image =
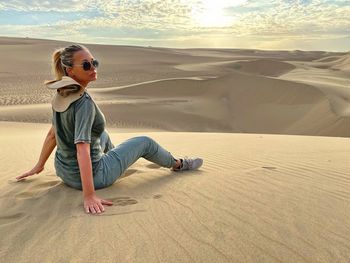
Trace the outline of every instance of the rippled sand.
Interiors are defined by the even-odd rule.
[[[126,177],[108,188],[96,191],[99,196],[113,200],[114,206],[106,208],[106,212],[98,216],[88,216],[83,212],[81,192],[65,186],[55,174],[52,157],[49,161],[44,172],[20,183],[13,178],[31,167],[40,151],[40,147],[49,126],[44,124],[0,123],[0,157],[2,161],[0,215],[1,254],[3,262],[27,262],[28,257],[33,262],[71,261],[78,262],[104,261],[111,262],[166,262],[346,262],[350,260],[349,235],[350,187],[349,164],[350,140],[345,138],[209,133],[129,132],[123,133],[111,131],[111,138],[116,145],[128,138],[142,134],[149,135],[178,157],[184,154],[203,156],[205,163],[200,171],[177,174],[141,159],[126,171]]]

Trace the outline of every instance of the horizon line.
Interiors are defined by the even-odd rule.
[[[12,36],[0,35],[0,38],[9,38],[26,40],[31,40],[48,41],[55,42],[76,43],[86,45],[93,45],[108,46],[131,47],[153,48],[174,49],[184,50],[199,49],[225,50],[229,49],[230,50],[250,50],[269,51],[273,51],[292,52],[290,51],[299,52],[315,52],[338,53],[344,53],[342,54],[350,53],[350,49],[347,51],[343,51],[337,50],[339,51],[321,50],[314,50],[292,49],[265,49],[253,48],[231,47],[179,47],[163,46],[143,45],[145,46],[140,45],[128,44],[117,44],[95,43],[91,43],[75,41],[74,42],[66,40],[47,38],[40,38],[24,37]]]

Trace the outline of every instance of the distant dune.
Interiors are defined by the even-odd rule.
[[[317,51],[276,51],[225,49],[172,49],[147,47],[87,45],[100,61],[99,78],[88,90],[105,113],[109,126],[115,127],[156,129],[172,131],[190,131],[260,133],[342,136],[349,136],[350,123],[349,92],[349,54]],[[0,74],[2,78],[0,104],[0,121],[50,122],[51,116],[50,102],[53,92],[44,88],[43,81],[51,78],[50,71],[50,57],[53,50],[68,43],[44,40],[0,38],[0,49],[5,56],[5,60],[12,61],[10,65],[0,65]]]
[[[350,73],[350,54],[340,57],[338,60],[337,59],[334,63],[333,68],[339,70],[349,73]]]
[[[238,62],[236,68],[248,73],[267,76],[276,77],[288,72],[289,71],[295,69],[295,66],[291,64],[284,62],[280,61],[276,61],[268,59],[257,59],[259,60],[255,60]]]

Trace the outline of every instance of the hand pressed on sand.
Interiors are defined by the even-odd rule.
[[[86,213],[90,213],[91,212],[93,214],[105,212],[104,205],[106,205],[110,206],[114,204],[113,203],[112,201],[101,199],[94,194],[89,196],[84,197],[84,208]]]
[[[25,173],[20,176],[16,177],[17,181],[20,181],[26,178],[27,177],[37,174],[38,174],[44,170],[44,166],[37,165],[29,171]]]

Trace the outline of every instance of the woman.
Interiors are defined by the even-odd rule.
[[[88,83],[97,79],[97,71],[98,63],[86,47],[79,45],[72,45],[65,48],[57,50],[53,53],[53,64],[56,80],[45,83],[50,89],[58,89],[52,102],[53,114],[53,124],[47,135],[38,161],[32,170],[18,177],[17,180],[21,180],[29,176],[40,173],[44,168],[46,162],[56,145],[55,164],[56,173],[67,185],[83,191],[84,206],[85,212],[94,214],[104,212],[104,205],[112,205],[111,201],[101,199],[95,194],[95,190],[106,187],[114,183],[130,165],[142,157],[161,166],[170,168],[174,171],[193,170],[198,169],[202,164],[203,160],[199,158],[192,158],[176,159],[168,152],[150,138],[143,136],[132,138],[114,148],[105,129],[105,117],[86,90]]]

